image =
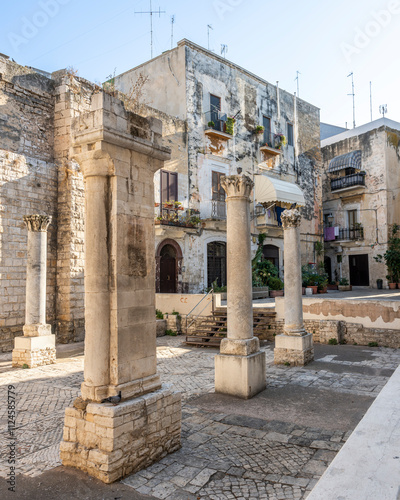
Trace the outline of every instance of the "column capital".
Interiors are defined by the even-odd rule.
[[[243,175],[233,175],[221,178],[221,184],[227,195],[227,198],[232,197],[244,197],[249,198],[252,189],[254,185],[254,183],[249,176]]]
[[[301,216],[300,212],[296,209],[287,209],[281,214],[281,218],[283,229],[295,228],[300,226],[301,222]]]
[[[47,232],[48,227],[51,222],[51,216],[34,214],[30,215],[23,216],[24,222],[29,231],[36,232]]]

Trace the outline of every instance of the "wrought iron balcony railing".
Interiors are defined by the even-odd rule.
[[[222,219],[222,220],[226,219],[226,203],[225,201],[221,201],[213,200],[212,203],[212,210],[211,217],[214,219]]]
[[[338,239],[341,240],[363,240],[364,238],[364,228],[362,227],[352,228],[354,229],[344,228],[339,228],[339,234]]]
[[[361,186],[365,186],[365,173],[357,173],[353,174],[331,180],[331,191],[334,191],[347,188]]]

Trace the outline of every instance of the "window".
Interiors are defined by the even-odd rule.
[[[226,242],[213,242],[207,244],[207,284],[209,288],[215,280],[217,282],[217,287],[226,286],[227,282],[226,275]]]
[[[348,210],[347,212],[348,218],[348,227],[349,229],[353,229],[355,228],[357,223],[358,223],[358,214],[356,209],[352,210]]]
[[[271,141],[271,120],[269,117],[263,116],[264,135],[263,138],[264,143],[271,147],[272,146]]]
[[[212,200],[217,201],[225,201],[225,198],[226,194],[221,184],[221,179],[227,174],[218,172],[212,171]]]
[[[221,109],[221,98],[217,96],[210,94],[210,121],[214,122],[215,126],[214,128],[217,130],[221,130],[221,123],[219,118]]]
[[[161,184],[160,188],[161,198],[161,205],[169,200],[174,201],[178,200],[178,175],[176,172],[172,172],[161,170]]]
[[[293,126],[291,123],[287,123],[287,137],[288,145],[290,146],[294,146],[294,141]]]

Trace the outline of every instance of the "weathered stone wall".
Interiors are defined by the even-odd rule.
[[[53,158],[53,141],[54,85],[52,81],[14,63],[0,57],[0,269],[1,283],[0,306],[0,351],[12,350],[14,337],[22,334],[22,328],[25,321],[25,293],[27,242],[28,232],[22,220],[23,215],[40,214],[52,216],[53,222],[48,229],[47,312],[47,321],[54,324],[56,314],[55,301],[56,292],[57,228],[57,171]]]
[[[384,262],[380,263],[375,261],[374,257],[384,254],[387,248],[388,233],[391,224],[395,222],[399,223],[398,194],[400,182],[398,171],[400,158],[398,151],[400,132],[382,126],[377,128],[323,147],[322,152],[324,168],[323,185],[324,214],[332,213],[334,217],[334,225],[344,228],[348,227],[347,216],[347,210],[358,210],[360,222],[363,228],[364,236],[361,240],[342,243],[334,241],[325,243],[325,255],[331,258],[332,264],[332,275],[343,276],[349,279],[349,256],[360,254],[367,254],[369,267],[369,286],[376,287],[376,279],[383,279],[386,284],[387,271]],[[357,187],[353,189],[341,192],[331,192],[330,180],[332,176],[327,173],[329,162],[335,157],[356,150],[362,150],[362,168],[365,172],[365,187]],[[341,255],[342,263],[337,262],[337,254]]]

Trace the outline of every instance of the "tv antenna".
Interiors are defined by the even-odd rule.
[[[209,24],[207,26],[207,30],[208,46],[208,50],[210,50],[210,30],[213,30],[212,26],[213,25]]]
[[[226,54],[228,51],[228,46],[225,44],[221,44],[221,55],[225,58],[226,58]]]
[[[151,60],[153,57],[153,14],[159,14],[159,17],[161,17],[161,13],[166,13],[166,11],[161,11],[159,6],[159,9],[154,11],[152,9],[152,0],[149,0],[150,6],[150,10],[148,11],[135,11],[135,14],[149,14],[150,16],[150,23],[151,41],[150,46],[151,44]]]
[[[296,71],[296,76],[295,81],[297,81],[297,97],[301,97],[299,95],[299,75],[302,74],[298,71]]]
[[[379,106],[379,110],[380,114],[384,115],[383,116],[384,119],[385,115],[386,113],[387,115],[387,104],[384,104]]]
[[[173,49],[173,31],[175,19],[175,17],[173,14],[171,17],[171,49]]]
[[[356,128],[355,117],[355,96],[354,85],[354,81],[353,72],[352,72],[347,76],[350,77],[351,75],[352,81],[352,93],[347,95],[352,96],[353,100],[353,128]]]

